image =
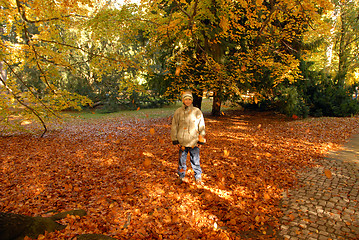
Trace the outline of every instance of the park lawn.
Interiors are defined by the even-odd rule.
[[[160,108],[153,108],[143,109],[139,108],[135,110],[123,110],[118,112],[110,113],[101,113],[101,109],[97,110],[93,110],[66,112],[69,116],[86,119],[110,118],[119,118],[117,117],[126,118],[155,118],[168,117],[172,115],[176,109],[182,106],[182,102],[178,101],[171,104],[164,106]],[[206,114],[210,114],[212,107],[212,100],[207,98],[202,100],[202,106],[201,110]],[[224,110],[233,109],[235,108],[224,105]]]
[[[61,125],[51,126],[43,138],[33,135],[1,136],[0,168],[3,176],[0,180],[0,211],[37,216],[49,216],[55,212],[84,208],[88,215],[84,217],[69,217],[60,221],[68,227],[61,231],[45,234],[44,239],[70,239],[82,233],[99,233],[119,239],[236,239],[248,237],[255,239],[276,239],[281,215],[280,200],[283,192],[294,185],[297,172],[306,167],[314,167],[316,159],[324,157],[330,150],[336,150],[352,135],[358,133],[359,121],[358,117],[346,118],[314,118],[294,120],[272,112],[225,111],[221,117],[212,117],[205,112],[207,144],[202,147],[201,152],[204,186],[195,185],[190,165],[187,170],[187,183],[176,184],[176,173],[178,149],[172,145],[169,136],[172,115],[177,105],[155,115],[153,110],[141,109],[133,112],[135,116],[116,114],[93,118],[89,117],[72,118]]]

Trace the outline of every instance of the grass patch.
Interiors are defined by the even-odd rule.
[[[111,113],[101,113],[94,111],[89,110],[77,112],[65,112],[69,115],[73,117],[85,119],[89,119],[112,118],[140,118],[138,119],[145,118],[163,118],[168,117],[173,115],[176,109],[182,106],[182,103],[179,101],[175,103],[161,108],[147,109],[131,110],[127,110]],[[202,112],[206,113],[210,113],[212,109],[212,99],[204,99],[202,102]]]

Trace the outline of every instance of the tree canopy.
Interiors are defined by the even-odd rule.
[[[62,0],[58,1],[40,0],[0,0],[1,21],[0,56],[2,73],[0,85],[1,89],[0,112],[2,120],[15,127],[14,120],[21,119],[18,123],[35,118],[45,126],[47,118],[57,116],[57,112],[66,109],[78,109],[86,104],[115,103],[114,110],[121,99],[133,105],[151,92],[157,96],[175,100],[182,90],[190,89],[196,94],[195,103],[200,105],[204,92],[213,92],[213,115],[220,114],[221,103],[229,99],[241,99],[249,90],[254,105],[286,96],[282,102],[288,104],[288,98],[294,98],[308,107],[310,103],[300,94],[309,93],[306,87],[306,78],[317,79],[312,72],[326,71],[337,83],[354,83],[357,69],[357,38],[358,34],[357,1],[341,2],[325,0],[308,1],[266,0],[247,1],[221,0],[167,0],[143,0],[139,4],[127,3],[120,5],[113,1],[91,0]]]

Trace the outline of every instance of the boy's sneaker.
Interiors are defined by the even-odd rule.
[[[180,176],[177,181],[178,184],[182,184],[181,183],[185,182],[184,177],[181,178]]]
[[[201,178],[197,178],[199,179],[196,179],[196,184],[200,185],[204,185]]]

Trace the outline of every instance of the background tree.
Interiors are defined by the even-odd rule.
[[[350,83],[349,77],[353,76],[353,72],[358,68],[358,60],[359,20],[358,16],[359,6],[359,1],[334,1],[335,7],[333,14],[334,25],[336,33],[334,38],[335,50],[337,54],[337,64],[336,69],[337,69],[335,78],[338,83],[344,86],[345,83]]]
[[[355,82],[356,60],[352,59],[356,57],[356,50],[355,40],[355,30],[348,29],[356,29],[355,25],[355,21],[347,21],[346,29],[343,33],[340,14],[341,9],[345,12],[344,16],[352,16],[351,19],[354,20],[353,16],[350,12],[351,9],[355,10],[356,3],[352,0],[350,9],[345,9],[334,4],[332,10],[320,13],[325,21],[315,21],[311,22],[310,27],[302,37],[299,43],[300,50],[297,55],[301,62],[300,67],[302,78],[293,84],[282,86],[287,92],[278,91],[278,95],[281,111],[285,110],[287,113],[304,116],[310,115],[315,116],[351,116],[359,111],[357,102],[352,100],[353,92],[354,92],[352,87]],[[350,4],[348,2],[340,4]],[[286,104],[286,108],[281,107]],[[340,40],[346,41],[341,43]],[[348,59],[351,59],[349,64]]]
[[[120,11],[115,11],[111,4],[99,0],[65,1],[9,1],[1,0],[0,4],[2,13],[0,19],[3,25],[0,43],[1,51],[0,58],[7,72],[7,79],[1,79],[2,104],[0,109],[3,121],[14,127],[18,126],[25,120],[34,120],[34,116],[40,121],[46,130],[45,121],[52,116],[60,117],[56,112],[66,109],[78,109],[82,106],[91,103],[89,96],[93,100],[100,96],[109,100],[114,99],[119,89],[118,83],[124,79],[124,75],[129,75],[133,69],[140,69],[139,59],[133,53],[135,44],[128,44],[132,29],[138,29],[130,26],[133,10],[130,5]],[[9,121],[15,117],[19,118],[19,122]],[[122,24],[123,19],[128,20],[126,24]],[[86,94],[87,98],[79,94]]]
[[[256,107],[277,109],[289,115],[295,114],[305,116],[323,108],[318,99],[325,87],[338,88],[336,84],[329,83],[328,78],[337,83],[350,83],[356,73],[357,63],[357,1],[335,2],[334,17],[325,24],[324,17],[332,9],[329,1],[310,1],[264,0],[249,1],[217,0],[192,1],[168,0],[144,0],[140,5],[126,4],[120,7],[115,5],[113,1],[87,0],[77,1],[1,0],[1,60],[8,76],[1,78],[1,106],[0,111],[3,121],[15,127],[14,119],[19,119],[18,124],[37,118],[46,130],[45,121],[64,109],[74,109],[93,102],[104,107],[104,111],[116,111],[123,106],[131,108],[162,105],[164,97],[177,99],[182,90],[193,89],[195,97],[194,105],[201,107],[203,92],[214,92],[212,115],[220,115],[222,102],[229,99],[244,103],[242,98],[248,91],[252,94],[250,100]],[[346,96],[331,96],[330,99],[345,99],[340,105],[349,114],[355,113],[355,106],[348,100],[349,90],[331,91],[325,93],[341,93]],[[332,58],[327,58],[325,46],[332,50]],[[346,112],[341,110],[331,113]]]
[[[308,27],[311,21],[319,21],[321,11],[325,10],[328,4],[321,2],[258,1],[253,4],[243,1],[218,1],[143,1],[144,5],[149,6],[147,17],[153,22],[157,22],[153,26],[151,41],[161,44],[157,46],[163,46],[162,42],[173,49],[167,57],[167,78],[173,83],[170,92],[177,93],[187,88],[191,88],[198,83],[204,89],[215,92],[212,114],[216,115],[220,113],[221,101],[233,95],[239,95],[248,90],[258,93],[260,98],[262,91],[270,91],[282,81],[294,81],[300,78],[299,61],[292,53],[297,35],[301,36]],[[199,72],[194,76],[192,71],[185,71],[185,67],[196,69],[196,64],[201,61],[205,61],[203,65],[209,70]],[[189,60],[185,58],[192,58],[199,61]],[[189,67],[188,63],[194,64]],[[191,73],[192,77],[186,74]]]
[[[7,79],[2,79],[1,91],[3,99],[1,107],[2,115],[7,121],[9,116],[19,117],[20,121],[27,120],[33,120],[33,115],[42,123],[46,131],[45,121],[48,116],[58,116],[57,111],[67,108],[75,108],[90,102],[85,98],[56,87],[57,83],[61,80],[61,69],[65,67],[71,67],[71,63],[67,61],[67,57],[71,52],[81,50],[74,45],[75,39],[69,39],[64,33],[63,29],[77,28],[84,24],[89,15],[96,10],[93,6],[94,1],[60,1],[56,2],[50,1],[2,1],[0,3],[2,13],[0,19],[3,25],[2,37],[0,41],[1,52],[0,57],[8,73]]]

